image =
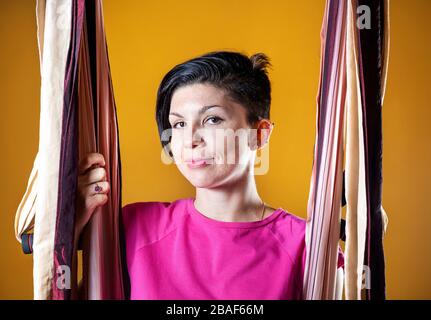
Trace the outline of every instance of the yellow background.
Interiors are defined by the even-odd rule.
[[[253,0],[217,1],[180,1],[104,0],[105,23],[120,129],[120,142],[123,171],[123,204],[138,201],[169,201],[194,195],[194,190],[174,167],[162,164],[154,112],[157,87],[164,74],[176,64],[209,51],[223,49],[243,51],[248,54],[263,52],[269,55],[274,66],[270,74],[273,90],[271,117],[275,124],[270,147],[270,167],[267,175],[257,177],[258,188],[264,200],[276,208],[280,206],[301,217],[305,217],[311,170],[315,133],[316,99],[319,75],[320,33],[325,1],[257,1]],[[393,0],[390,5],[391,37],[389,71],[383,115],[383,205],[389,216],[388,232],[384,241],[386,257],[388,299],[431,299],[431,230],[430,189],[431,177],[430,126],[431,112],[430,103],[431,47],[430,0]],[[32,299],[32,256],[23,254],[13,232],[14,215],[25,189],[38,147],[40,85],[34,1],[0,1],[0,95],[1,99],[0,128],[0,204],[0,299]]]

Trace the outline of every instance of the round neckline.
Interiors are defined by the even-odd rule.
[[[194,204],[194,198],[187,198],[187,204],[190,214],[192,218],[203,223],[217,227],[228,228],[253,228],[263,226],[269,223],[275,219],[283,212],[283,208],[280,207],[278,208],[268,216],[262,220],[252,221],[223,221],[210,218],[206,216],[202,213],[198,211]]]

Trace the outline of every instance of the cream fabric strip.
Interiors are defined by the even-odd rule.
[[[361,293],[362,271],[363,270],[367,222],[367,200],[366,196],[364,135],[361,94],[361,90],[359,80],[359,76],[357,39],[358,35],[356,25],[356,9],[357,5],[356,0],[348,0],[347,46],[347,97],[346,106],[347,110],[346,125],[347,129],[346,144],[345,184],[346,196],[346,232],[345,255],[345,297],[349,300],[354,299],[361,300]]]
[[[41,74],[41,114],[40,118],[38,182],[33,247],[33,255],[34,267],[33,271],[34,285],[34,299],[49,299],[51,295],[51,284],[53,273],[53,250],[57,209],[59,162],[60,155],[63,103],[64,79],[66,62],[70,39],[71,15],[71,0],[45,1],[38,0],[37,5],[45,7],[44,19],[39,20],[44,29],[38,28],[39,39],[43,39],[43,46],[41,46],[42,57]]]
[[[34,299],[51,299],[51,283],[53,275],[53,252],[57,207],[61,128],[62,122],[64,80],[66,60],[69,46],[71,26],[71,0],[60,0],[52,1],[38,0],[36,6],[37,34],[40,60],[41,82],[40,119],[39,148],[33,166],[25,193],[17,210],[15,221],[15,233],[17,240],[21,242],[21,235],[34,227],[33,252],[33,277]]]

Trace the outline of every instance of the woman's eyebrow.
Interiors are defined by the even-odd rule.
[[[198,113],[200,115],[204,113],[210,109],[216,107],[224,109],[226,111],[228,111],[228,108],[224,106],[218,105],[208,105],[210,106],[205,106],[200,109]],[[172,112],[168,115],[174,115],[180,117],[184,117],[180,114],[175,112]]]

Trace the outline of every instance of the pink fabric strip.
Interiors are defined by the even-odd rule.
[[[322,47],[321,76],[317,100],[318,112],[315,150],[308,207],[308,215],[306,233],[307,254],[304,278],[304,298],[309,299],[335,299],[335,278],[337,266],[337,259],[341,206],[343,145],[342,137],[344,125],[344,104],[346,96],[345,57],[345,43],[346,9],[344,1],[327,0],[325,10],[325,16],[321,33]]]
[[[103,10],[102,1],[98,0],[87,4],[87,14],[94,11],[94,17],[87,16],[87,30],[91,30],[89,23],[94,23],[94,43],[84,43],[82,55],[82,68],[79,81],[81,90],[80,95],[80,122],[81,136],[79,150],[80,158],[90,152],[97,152],[104,155],[108,180],[111,188],[108,196],[109,200],[103,207],[97,208],[84,232],[83,239],[83,283],[80,297],[84,299],[124,299],[128,293],[124,277],[125,262],[122,258],[122,241],[120,237],[121,193],[121,168],[117,116],[109,64],[106,40],[103,24]],[[96,84],[91,82],[90,66],[95,73]],[[88,33],[84,39],[88,39]],[[96,92],[96,96],[91,95]]]

